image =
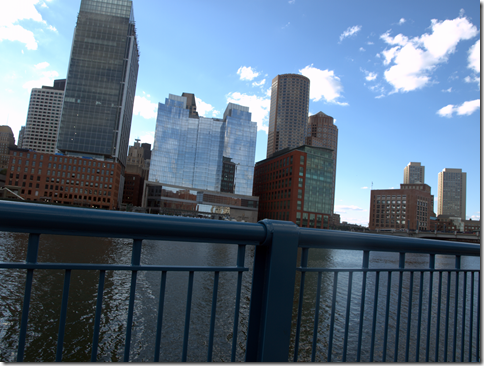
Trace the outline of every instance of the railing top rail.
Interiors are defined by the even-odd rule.
[[[154,215],[148,214],[110,211],[72,207],[67,207],[8,201],[1,201],[0,206],[0,231],[30,233],[64,235],[159,240],[209,242],[216,243],[256,245],[265,241],[269,234],[264,224],[247,223]]]
[[[328,230],[311,229],[307,228],[300,231],[299,238],[299,247],[306,248],[315,248],[334,249],[375,251],[392,252],[418,253],[450,255],[480,256],[480,244],[436,240],[404,237],[396,237],[385,235]]]

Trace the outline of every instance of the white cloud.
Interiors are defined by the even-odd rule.
[[[362,27],[358,25],[350,27],[348,27],[348,29],[341,34],[340,37],[340,43],[344,38],[349,37],[355,35],[360,31]]]
[[[401,25],[405,23],[407,21],[403,18],[401,18],[398,24]]]
[[[271,98],[271,94],[272,88],[268,88],[265,93],[265,97],[266,96],[270,98]]]
[[[283,29],[287,28],[290,24],[290,22],[287,23],[287,24],[280,28]]]
[[[420,36],[409,39],[405,36],[401,34],[394,37],[390,37],[390,32],[383,33],[380,38],[390,45],[395,45],[395,47],[381,52],[385,55],[384,66],[394,62],[394,65],[384,72],[386,81],[394,87],[394,92],[405,92],[421,88],[430,83],[430,74],[439,64],[447,61],[449,56],[454,53],[457,45],[460,41],[469,39],[475,37],[478,33],[478,29],[465,18],[460,17],[455,19],[442,21],[431,20],[431,34],[426,33]]]
[[[296,0],[289,0],[288,3],[290,4],[294,4]]]
[[[227,102],[235,103],[240,105],[249,107],[249,112],[252,113],[252,121],[257,122],[257,127],[258,131],[262,130],[268,133],[268,120],[270,109],[270,98],[264,97],[259,97],[255,95],[251,95],[243,94],[238,92],[234,92],[227,95]]]
[[[42,62],[33,66],[37,69],[38,69],[38,70],[47,68],[50,64],[47,62]]]
[[[215,110],[213,106],[207,103],[202,101],[200,98],[196,97],[195,96],[197,108],[197,112],[199,113],[199,116],[209,117],[213,117],[215,118],[219,116],[220,115],[220,111]]]
[[[155,118],[155,120],[157,116],[157,112],[158,104],[152,102],[146,98],[142,96],[136,95],[134,100],[133,115],[139,115],[144,118],[146,119],[150,119]]]
[[[453,116],[453,112],[459,115],[470,115],[480,108],[480,98],[475,100],[465,102],[460,105],[454,105],[450,104],[444,107],[437,111],[437,114],[441,116],[441,117],[445,117],[449,118]]]
[[[300,70],[299,72],[310,79],[310,99],[316,102],[323,98],[327,101],[341,105],[348,105],[348,103],[343,103],[336,101],[341,95],[343,88],[340,78],[334,75],[334,71],[317,69],[311,64]]]
[[[363,52],[367,51],[362,47],[360,47],[359,51]]]
[[[353,205],[335,205],[334,207],[334,211],[337,213],[345,213],[348,211],[366,211],[366,210],[357,206]]]
[[[59,75],[57,71],[44,71],[40,73],[40,77],[39,78],[35,80],[31,80],[23,84],[22,87],[28,90],[30,90],[33,88],[40,88],[44,85],[48,86],[52,86],[54,81]]]
[[[51,30],[55,32],[57,32],[57,30],[54,26],[50,25],[49,25],[47,29]]]
[[[366,187],[361,187],[361,189],[369,189],[369,187],[368,187],[364,186]]]
[[[450,87],[447,89],[442,90],[442,92],[449,92],[449,93],[452,91],[452,87]]]
[[[368,81],[371,81],[376,79],[378,75],[377,73],[370,72],[366,70],[362,69],[359,69],[364,72],[366,76],[365,75],[365,79]]]
[[[468,54],[469,52],[468,60],[469,64],[468,67],[478,73],[480,73],[480,40],[479,40],[469,49]]]
[[[265,84],[266,80],[266,79],[261,80],[263,81],[258,82],[254,82],[253,81],[252,86],[256,87],[254,86],[261,86],[261,87]]]
[[[35,6],[40,0],[24,0],[22,1],[10,1],[8,4],[7,9],[3,9],[4,11],[0,12],[0,41],[6,40],[13,41],[17,41],[25,44],[26,48],[30,50],[36,50],[38,46],[34,36],[33,32],[19,25],[18,22],[24,20],[32,20],[36,22],[46,24],[41,15],[37,10]]]
[[[240,80],[248,80],[250,81],[257,77],[260,73],[254,71],[251,67],[247,67],[243,66],[238,69],[237,73],[240,77]]]

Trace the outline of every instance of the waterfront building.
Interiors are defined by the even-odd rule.
[[[0,126],[0,170],[8,168],[9,157],[11,148],[15,147],[15,138],[11,128],[6,125]]]
[[[431,187],[426,184],[400,184],[400,189],[371,190],[369,226],[370,230],[431,230],[430,219],[435,216],[433,211],[434,197],[431,193]]]
[[[50,154],[24,149],[13,148],[10,152],[10,156],[6,179],[8,183],[6,187],[16,192],[26,201],[43,202],[108,209],[117,209],[119,201],[119,192],[122,187],[120,180],[122,168],[120,163],[98,160],[88,157],[78,157],[59,154]]]
[[[404,178],[403,183],[406,184],[424,184],[425,182],[425,167],[420,164],[422,163],[418,162],[409,162],[409,163],[404,169]]]
[[[272,82],[267,151],[266,157],[269,158],[276,152],[287,148],[292,149],[305,144],[305,142],[308,119],[310,80],[306,76],[295,74],[282,74],[275,77]]]
[[[334,214],[335,184],[337,161],[338,128],[334,123],[333,117],[327,115],[322,112],[318,112],[318,113],[309,117],[307,130],[306,145],[327,148],[332,150],[333,166],[333,175],[332,198],[331,213]]]
[[[259,196],[259,220],[268,219],[291,221],[301,227],[321,228],[328,229],[331,215],[332,199],[333,161],[331,149],[304,145],[293,149],[287,149],[274,153],[272,157],[258,162],[255,167],[253,196]]]
[[[252,191],[257,130],[257,123],[251,121],[251,114],[249,108],[235,104],[229,103],[222,119],[212,118],[206,118],[198,115],[194,94],[184,93],[180,96],[170,94],[164,104],[159,102],[155,134],[155,139],[151,156],[149,181],[184,187],[194,188],[218,192],[224,192],[250,196]]]
[[[59,128],[66,79],[54,80],[54,86],[43,86],[40,88],[33,88],[31,92],[30,100],[26,124],[21,130],[19,134],[19,141],[18,147],[21,148],[34,150],[38,152],[51,153],[56,153],[56,145]],[[20,138],[21,133],[23,138]]]
[[[438,205],[437,212],[438,216],[443,215],[447,215],[456,217],[460,217],[464,221],[466,218],[466,172],[462,173],[462,169],[454,169],[444,168],[443,171],[438,174]]]
[[[67,155],[84,157],[88,156],[103,161],[107,164],[118,163],[124,168],[126,164],[139,61],[138,47],[132,0],[82,0],[73,39],[67,77],[63,107],[57,144],[57,149]]]
[[[143,196],[143,206],[148,213],[154,213],[168,215],[186,216],[193,217],[235,221],[257,222],[258,197],[200,189],[189,187],[185,187],[162,183],[150,182],[145,182],[145,186]]]

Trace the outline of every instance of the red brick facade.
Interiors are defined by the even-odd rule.
[[[144,178],[137,174],[125,173],[125,180],[123,194],[123,199],[121,203],[130,204],[136,207],[142,207],[142,201],[144,182]]]
[[[85,158],[55,154],[41,153],[24,149],[11,149],[6,181],[6,186],[19,187],[20,195],[28,201],[48,202],[78,206],[108,209],[118,209],[118,196],[122,171],[121,165],[117,163]]]

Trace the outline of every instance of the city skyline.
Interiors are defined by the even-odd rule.
[[[479,55],[480,7],[476,2],[407,2],[396,6],[385,3],[363,4],[352,1],[333,3],[291,1],[247,2],[243,4],[191,3],[190,12],[180,12],[177,4],[134,0],[141,56],[130,142],[137,138],[152,144],[158,104],[172,91],[186,91],[196,93],[198,112],[205,117],[220,117],[228,102],[248,106],[258,124],[256,162],[265,159],[270,102],[270,82],[276,75],[288,73],[302,74],[310,79],[309,114],[324,113],[333,117],[339,130],[335,212],[341,214],[341,220],[366,225],[368,221],[370,189],[397,188],[402,181],[402,169],[410,161],[420,161],[426,170],[426,181],[436,193],[439,172],[448,167],[467,172],[467,217],[480,218],[480,59]],[[0,51],[10,56],[1,59],[3,87],[0,91],[0,123],[11,126],[17,141],[20,127],[25,125],[31,89],[66,77],[73,30],[80,2],[31,0],[18,7],[14,1],[0,19]],[[159,22],[158,14],[172,14]],[[169,37],[158,37],[175,28]],[[188,47],[186,40],[197,34]],[[199,19],[211,19],[207,24]]]

